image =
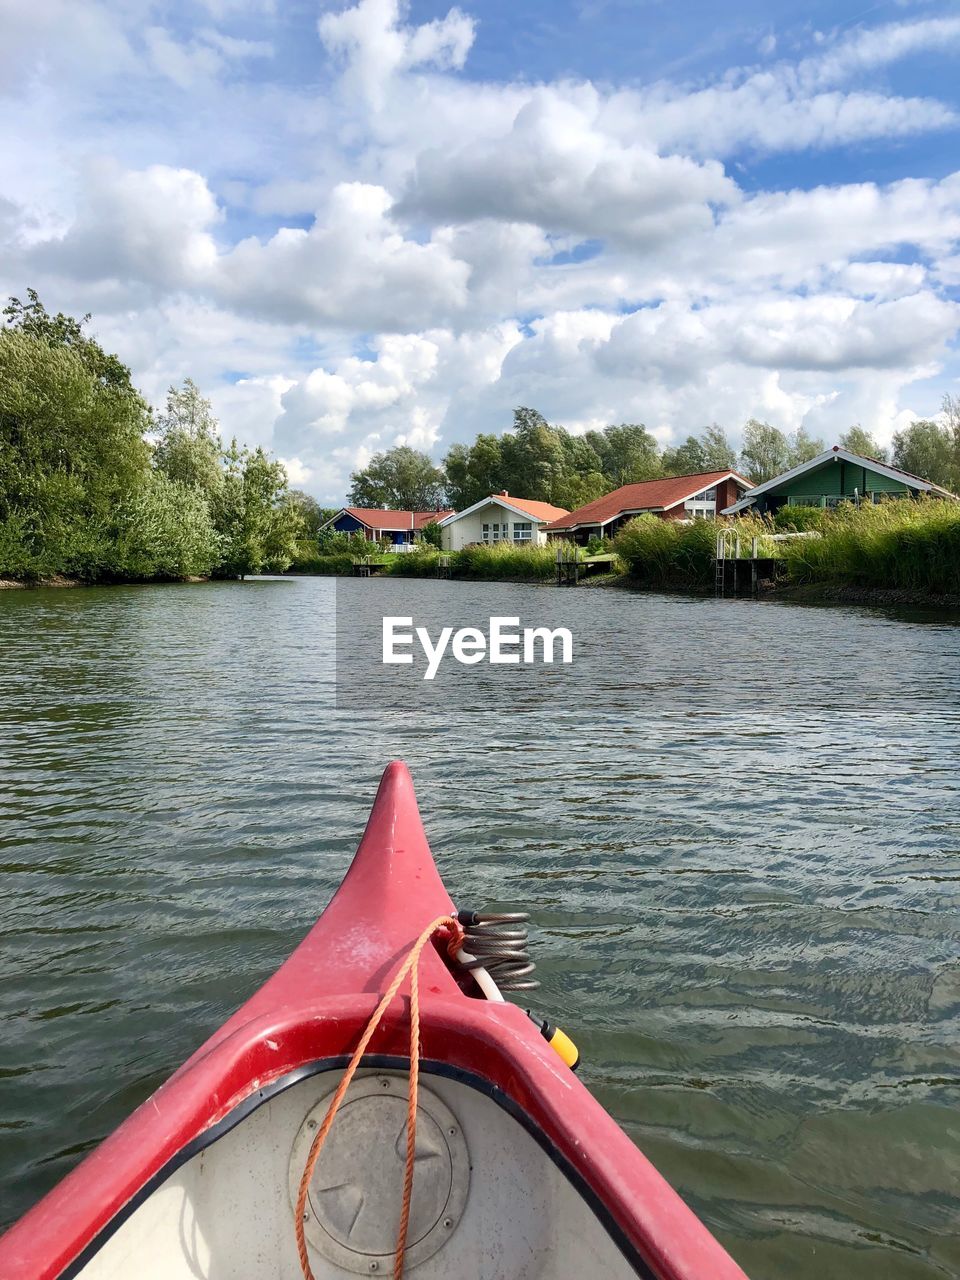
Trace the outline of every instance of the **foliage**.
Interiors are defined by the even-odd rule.
[[[432,544],[422,545],[412,552],[390,554],[385,569],[391,576],[410,577],[435,577],[439,561],[439,552]]]
[[[439,525],[436,521],[430,521],[421,529],[421,537],[424,542],[437,549],[442,548],[442,531]]]
[[[110,534],[111,553],[110,574],[125,580],[174,579],[209,575],[220,559],[220,541],[212,522],[209,506],[199,490],[169,478],[162,471],[149,474],[145,485],[118,508]]]
[[[757,485],[789,469],[791,464],[790,445],[783,433],[774,426],[751,418],[745,425],[741,453],[741,468],[744,474]]]
[[[950,428],[930,420],[918,420],[893,437],[893,465],[929,481],[952,490],[960,486],[960,470],[955,442]]]
[[[504,580],[516,579],[549,580],[555,575],[556,544],[515,544],[503,542],[490,544],[475,544],[467,547],[453,555],[452,569],[455,574],[467,577]]]
[[[128,369],[83,332],[84,321],[48,313],[33,290],[26,305],[14,297],[4,311],[8,323],[0,332],[0,572],[32,580],[65,574],[88,580],[174,578],[214,574],[235,575],[287,567],[300,545],[305,526],[301,507],[287,494],[284,467],[260,450],[223,449],[211,407],[191,380],[169,391],[165,411],[157,416],[158,440],[152,451],[145,438],[152,426],[149,408],[132,384]]]
[[[794,467],[809,461],[826,451],[826,447],[823,439],[811,437],[804,428],[800,427],[790,437],[789,467]]]
[[[121,395],[130,396],[145,405],[132,384],[130,370],[114,355],[106,353],[95,340],[83,333],[83,327],[91,318],[89,313],[79,321],[62,313],[50,316],[34,289],[28,289],[28,302],[24,303],[16,297],[11,297],[3,311],[7,328],[38,340],[55,349],[64,347],[73,352],[90,375],[100,384]]]
[[[406,446],[399,447],[374,455],[367,467],[352,474],[348,505],[364,508],[383,508],[399,510],[422,511],[441,508],[443,496],[444,476],[428,455]]]
[[[647,585],[662,587],[703,588],[713,583],[713,559],[715,554],[717,526],[713,521],[697,520],[687,523],[665,520],[653,515],[641,515],[623,527],[614,541],[614,550],[625,563],[631,575]]]
[[[788,504],[780,509],[773,517],[773,524],[778,532],[799,532],[821,530],[829,520],[829,513],[824,507]]]
[[[877,504],[844,504],[831,514],[820,538],[791,541],[782,545],[792,581],[902,589],[945,594],[960,594],[960,507],[948,501],[905,499]]]
[[[887,462],[886,450],[881,446],[869,432],[857,424],[848,429],[840,438],[839,444],[849,451],[880,462]]]
[[[316,541],[320,555],[334,555],[338,554],[361,555],[378,554],[380,550],[380,544],[375,541],[370,541],[359,530],[351,533],[339,532],[332,529],[321,530]]]
[[[0,571],[31,578],[64,573],[90,578],[112,570],[109,528],[117,508],[133,496],[149,477],[149,450],[142,436],[148,424],[146,406],[138,395],[93,372],[82,351],[69,342],[55,346],[21,326],[0,329],[0,524],[4,529],[5,563],[0,564]]]
[[[154,466],[172,480],[200,490],[212,502],[221,492],[223,480],[221,461],[223,451],[218,424],[209,401],[203,397],[193,380],[186,377],[182,388],[169,387],[165,411],[156,418],[159,437],[154,453]]]
[[[299,556],[290,566],[290,572],[297,573],[338,576],[349,575],[352,569],[353,561],[353,556],[345,553],[321,554]]]
[[[698,437],[689,435],[683,444],[673,449],[666,449],[661,458],[664,475],[684,475],[700,472],[734,470],[737,465],[736,455],[722,429],[717,424],[713,424]]]
[[[605,537],[594,535],[588,541],[585,548],[586,554],[591,556],[595,555],[606,554],[612,550],[613,546],[612,540]]]

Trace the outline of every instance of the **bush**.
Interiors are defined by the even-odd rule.
[[[349,575],[352,570],[354,556],[348,554],[325,554],[301,557],[293,562],[288,572],[295,573],[326,575]]]
[[[614,539],[614,550],[626,564],[630,574],[648,585],[694,588],[703,588],[713,584],[713,562],[716,550],[717,525],[712,521],[695,520],[688,524],[660,519],[653,515],[641,515],[627,524]]]
[[[960,508],[955,503],[924,499],[892,501],[861,505],[845,504],[829,514],[820,538],[791,541],[782,544],[791,579],[797,582],[814,582],[950,594],[960,593]]]
[[[830,519],[829,511],[820,507],[797,505],[789,505],[780,509],[773,517],[774,528],[779,532],[796,532],[819,531],[826,527]]]
[[[430,545],[425,545],[412,552],[390,554],[384,571],[392,576],[421,577],[431,577],[436,576],[440,553]]]
[[[593,536],[588,541],[585,548],[585,553],[589,556],[599,555],[608,553],[614,548],[611,540],[605,537],[597,536]]]
[[[555,574],[556,544],[541,545],[501,542],[489,544],[475,544],[453,554],[452,571],[459,576],[488,579],[550,580]]]

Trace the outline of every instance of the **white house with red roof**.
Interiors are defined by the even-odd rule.
[[[350,534],[359,533],[371,541],[388,539],[392,548],[401,548],[411,546],[418,540],[424,527],[428,524],[440,522],[454,513],[448,509],[420,512],[348,507],[342,509],[333,517],[321,526],[321,530],[331,529],[337,532]]]
[[[547,541],[545,530],[550,523],[568,514],[565,509],[543,502],[519,498],[503,491],[484,498],[462,511],[452,513],[439,521],[443,550],[457,551],[469,545],[508,542],[519,545],[542,544]]]
[[[595,537],[612,537],[625,522],[641,514],[653,514],[665,520],[687,520],[697,518],[712,518],[737,501],[752,487],[750,481],[732,470],[697,473],[642,482],[626,485],[550,522],[545,531],[550,538],[563,538],[583,544]]]

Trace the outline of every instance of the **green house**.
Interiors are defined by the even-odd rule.
[[[945,489],[904,471],[835,446],[828,451],[747,491],[737,503],[723,509],[722,515],[774,513],[787,505],[826,507],[834,507],[845,501],[878,503],[883,499],[928,496],[957,501],[957,496]]]

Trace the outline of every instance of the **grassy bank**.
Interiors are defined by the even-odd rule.
[[[848,503],[831,512],[803,508],[783,509],[775,519],[751,517],[735,522],[745,553],[754,537],[761,538],[761,554],[776,555],[784,559],[787,585],[905,591],[913,594],[948,595],[960,593],[960,507],[948,502],[902,500],[858,507]],[[614,544],[634,580],[646,586],[668,589],[701,590],[713,587],[716,526],[708,520],[682,525],[642,515],[625,527]],[[768,542],[769,534],[791,530],[816,532],[820,536],[775,543]]]
[[[555,571],[556,544],[544,546],[498,543],[470,546],[458,552],[443,553],[450,561],[451,576],[459,578],[494,580],[551,581]],[[437,577],[441,552],[430,546],[413,552],[378,556],[380,576],[396,577]],[[349,552],[300,558],[290,572],[313,574],[350,574],[354,557]]]

